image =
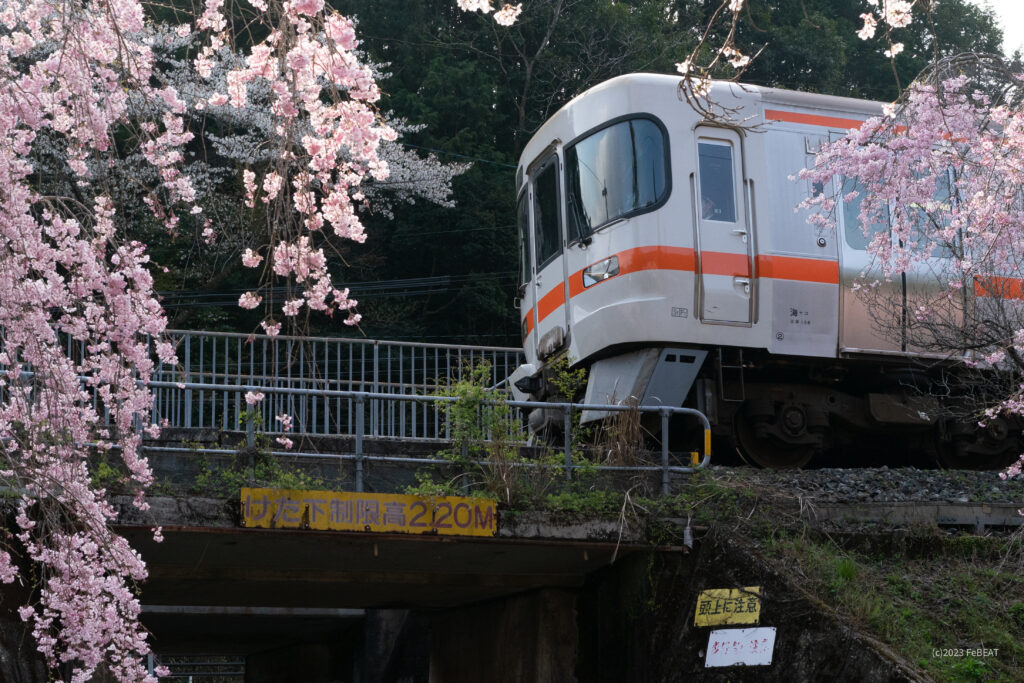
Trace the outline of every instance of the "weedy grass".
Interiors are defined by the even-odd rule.
[[[1019,681],[1024,667],[1024,577],[1000,559],[1019,550],[1020,538],[934,539],[934,551],[925,556],[908,557],[895,553],[871,554],[842,548],[830,538],[792,532],[777,534],[760,545],[768,557],[788,567],[817,596],[940,681],[954,683]]]

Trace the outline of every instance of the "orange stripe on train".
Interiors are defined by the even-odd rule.
[[[758,277],[830,284],[839,284],[839,266],[838,261],[767,255],[758,255],[757,260]]]
[[[976,296],[1009,299],[1024,299],[1024,280],[1019,278],[995,276],[982,277],[974,276],[974,291]]]
[[[619,260],[619,276],[632,272],[648,270],[660,270],[695,271],[694,249],[690,248],[655,246],[646,246],[631,249],[615,254]],[[570,278],[570,297],[574,297],[584,291],[583,278],[584,268],[572,274]]]
[[[739,254],[719,252],[702,252],[699,261],[701,273],[705,275],[719,275],[739,277],[751,277],[750,257],[746,254]]]
[[[780,121],[813,125],[826,127],[847,129],[856,128],[860,128],[864,122],[860,120],[809,114],[787,111],[766,109],[764,113],[766,119]]]
[[[759,255],[757,259],[757,277],[829,284],[839,284],[839,267],[837,261],[783,256]],[[629,273],[651,270],[662,270],[695,272],[698,258],[692,248],[649,246],[630,249],[616,254],[619,259],[619,275],[594,285],[594,287]],[[721,252],[704,252],[699,260],[702,274],[742,277],[751,277],[749,257],[745,254],[737,254]],[[543,320],[565,303],[563,282],[558,284],[540,299],[538,306],[538,319]],[[569,285],[571,299],[584,291],[582,279],[584,268],[572,274]],[[532,318],[527,324],[532,331]]]
[[[540,299],[537,306],[538,314],[538,320],[542,320],[556,310],[565,303],[564,283],[560,280],[557,285]]]
[[[526,315],[523,320],[526,325],[526,332],[525,336],[527,336],[533,331],[534,325],[533,314],[533,310],[532,308],[527,311]]]

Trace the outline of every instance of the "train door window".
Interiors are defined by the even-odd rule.
[[[552,156],[539,170],[532,174],[534,186],[534,245],[538,271],[560,252],[562,244],[560,230],[560,210],[557,165],[557,158]]]
[[[920,249],[922,245],[930,250],[930,255],[935,258],[951,258],[956,254],[958,238],[948,240],[938,235],[939,231],[949,227],[952,218],[953,196],[953,187],[950,175],[954,170],[948,169],[944,172],[933,174],[935,185],[932,197],[934,203],[923,205],[913,205],[918,214],[915,218],[914,228],[909,237],[911,247]]]
[[[527,194],[526,192],[522,192],[519,197],[517,205],[517,221],[519,248],[520,271],[519,278],[519,284],[522,285],[528,282],[530,278],[529,237],[529,228]]]
[[[617,122],[586,135],[567,148],[566,155],[569,234],[571,240],[583,238],[602,226],[621,218],[653,210],[663,203],[668,194],[667,151],[664,131],[656,121],[648,118],[636,118]]]
[[[736,218],[733,161],[733,150],[730,144],[721,142],[700,141],[698,145],[699,177],[701,201],[701,215],[703,219],[727,222],[736,222]]]
[[[860,213],[866,189],[856,178],[842,178],[842,193],[841,198],[845,241],[851,248],[861,251],[865,251],[876,235],[889,232],[887,209],[884,222],[876,221],[871,223],[866,233],[861,225]],[[855,192],[856,196],[849,201],[845,200],[848,195]]]

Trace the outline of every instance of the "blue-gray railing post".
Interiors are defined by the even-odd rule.
[[[661,437],[662,459],[662,492],[664,496],[669,496],[669,425],[670,411],[666,409],[662,409],[661,414]]]
[[[364,430],[365,398],[362,396],[356,396],[356,431],[355,435],[356,475],[355,487],[357,492],[363,492],[363,436]]]
[[[184,394],[184,424],[185,428],[192,428],[192,392],[191,388],[186,388]],[[190,341],[190,337],[187,333],[182,336],[185,347],[185,358],[184,362],[185,376],[185,384],[191,383],[191,364]]]
[[[248,448],[253,448],[255,445],[255,423],[254,414],[257,409],[254,405],[249,411],[249,415],[247,416],[245,428],[246,432],[246,440]]]
[[[564,411],[564,459],[566,480],[571,482],[572,476],[572,457],[571,453],[572,437],[571,423],[572,419],[571,404],[566,404]]]
[[[380,393],[379,378],[379,343],[376,341],[373,342],[373,393]],[[377,421],[381,418],[380,403],[379,399],[373,401],[371,408],[371,423],[372,421],[371,435],[378,435],[378,428]]]

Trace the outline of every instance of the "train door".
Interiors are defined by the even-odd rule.
[[[961,289],[958,296],[950,297],[948,283],[960,279],[953,262],[954,250],[960,245],[935,242],[933,225],[935,221],[947,220],[950,213],[952,179],[950,170],[937,177],[934,195],[937,211],[923,214],[926,208],[919,208],[921,225],[929,225],[928,233],[910,234],[908,248],[919,255],[903,275],[904,295],[904,336],[905,350],[920,353],[935,353],[947,350],[951,340],[943,332],[949,329],[958,329],[962,323],[970,292]],[[948,227],[947,221],[942,227]]]
[[[531,284],[533,270],[532,261],[529,215],[530,194],[527,188],[523,187],[520,192],[517,201],[517,223],[519,254],[519,290],[518,297],[522,316],[521,323],[521,337],[527,357],[531,359],[536,357],[536,335],[531,333],[536,329],[536,297],[535,288]]]
[[[568,325],[567,286],[564,260],[562,256],[564,249],[562,221],[559,160],[554,147],[542,154],[529,170],[533,224],[532,241],[534,270],[533,275],[536,318],[536,338],[538,358],[544,360],[565,343],[568,337]]]
[[[903,331],[903,285],[899,276],[886,277],[867,248],[877,235],[883,233],[891,236],[888,221],[870,224],[865,231],[859,216],[865,188],[853,178],[842,178],[837,181],[842,183],[837,208],[840,249],[840,281],[841,299],[840,350],[848,352],[867,351],[891,352],[904,350]],[[849,201],[841,199],[855,192],[857,196]]]
[[[913,234],[906,236],[910,242],[899,245],[912,251],[929,250],[913,260],[906,271],[886,276],[868,251],[868,245],[881,232],[893,240],[898,239],[887,222],[872,224],[865,234],[859,216],[864,188],[858,183],[848,178],[843,180],[842,195],[857,192],[859,196],[841,206],[842,258],[841,270],[842,310],[841,348],[846,351],[895,351],[916,353],[937,351],[943,342],[935,338],[920,311],[930,312],[929,317],[939,315],[943,321],[958,324],[963,317],[965,301],[946,297],[947,284],[955,275],[951,260],[951,245],[938,244],[922,235]],[[941,205],[950,201],[949,178],[938,182],[934,199]]]
[[[750,227],[748,199],[745,195],[741,138],[733,131],[721,128],[699,127],[697,131],[697,171],[694,190],[697,221],[697,259],[700,281],[700,319],[705,322],[749,325],[752,320],[753,280],[752,276],[753,242]]]

